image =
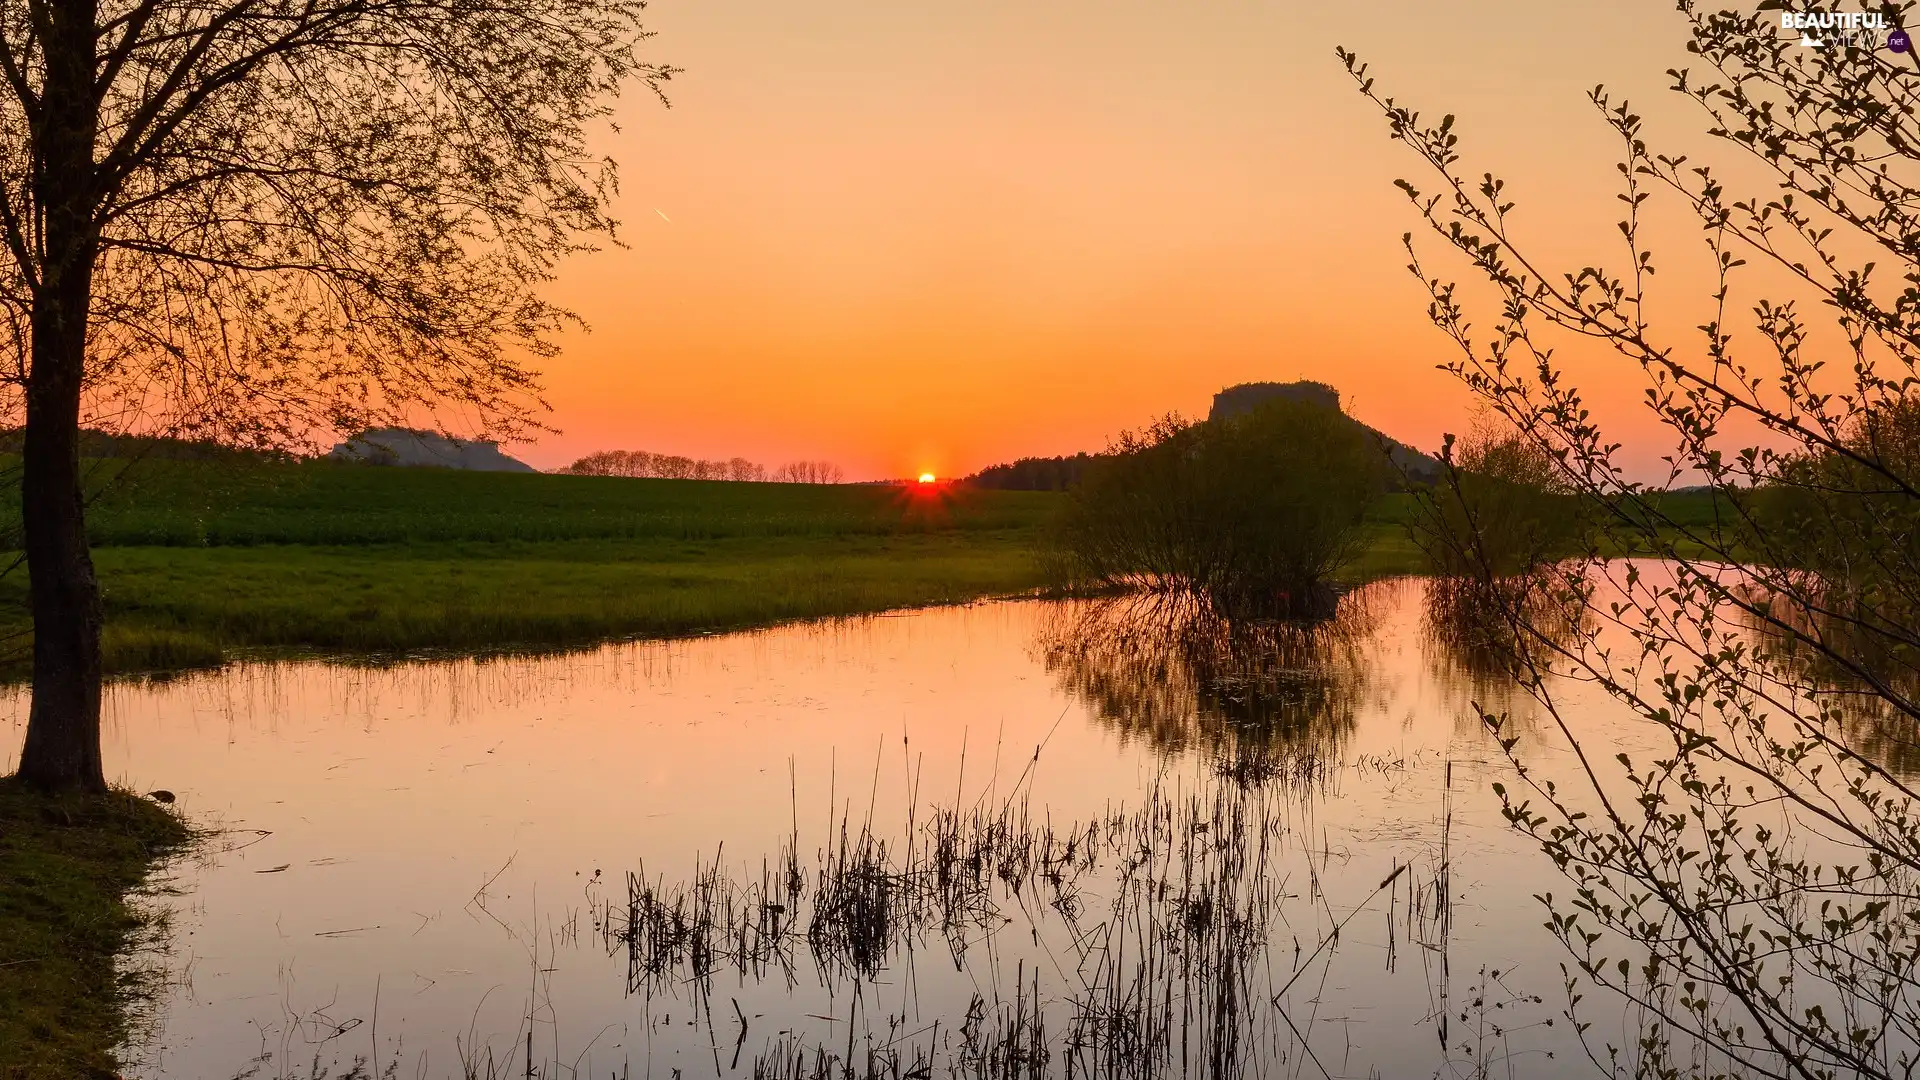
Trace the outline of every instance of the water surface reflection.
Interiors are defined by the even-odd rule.
[[[407,1075],[458,1075],[466,1062],[523,1062],[530,1033],[539,1075],[741,1074],[798,1075],[830,1045],[843,1063],[887,1045],[901,1068],[1002,1023],[1080,1032],[1110,1061],[1201,1071],[1258,1066],[1332,1075],[1451,1075],[1564,1050],[1529,991],[1553,992],[1560,958],[1530,897],[1553,873],[1500,822],[1485,782],[1505,766],[1473,722],[1469,703],[1489,685],[1433,627],[1423,582],[1383,582],[1350,596],[1329,623],[1232,628],[1104,603],[1005,602],[539,658],[354,667],[314,663],[247,665],[161,684],[117,684],[110,692],[110,768],[135,787],[174,789],[192,814],[227,824],[233,844],[177,868],[182,907],[162,1028],[139,1073],[159,1078],[305,1074],[365,1057]],[[922,885],[942,838],[989,870],[971,923],[894,904]],[[801,909],[832,895],[887,923],[850,968],[815,963]],[[635,978],[635,943],[684,941],[647,914],[715,899],[705,966],[662,963],[658,979]],[[1214,1057],[1126,1052],[1188,1005],[1225,1017],[1279,1004],[1233,1037],[1194,1041]],[[1617,711],[1569,691],[1597,739],[1632,739]],[[1461,1009],[1502,1007],[1499,1040],[1461,1043]],[[761,938],[795,950],[749,970],[720,962]],[[1067,1057],[1038,1065],[1000,1040],[1001,1062],[1058,1075]],[[1308,760],[1319,783],[1268,785],[1279,774]],[[25,703],[15,699],[7,750],[17,747]],[[1211,971],[1231,983],[1183,983]]]

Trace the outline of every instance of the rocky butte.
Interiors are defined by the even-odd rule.
[[[533,467],[501,452],[496,442],[485,440],[458,440],[430,431],[402,428],[378,428],[365,431],[337,445],[325,456],[330,459],[373,465],[409,467],[438,467],[478,471],[535,472]]]
[[[1344,414],[1338,390],[1328,384],[1312,381],[1297,381],[1288,383],[1261,382],[1241,384],[1224,389],[1214,396],[1208,420],[1215,421],[1247,414],[1264,401],[1283,398],[1309,402]],[[1394,466],[1412,483],[1431,483],[1438,479],[1440,468],[1438,460],[1366,425],[1362,424],[1385,448]]]

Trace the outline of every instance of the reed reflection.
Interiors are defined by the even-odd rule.
[[[1036,642],[1040,660],[1069,694],[1087,704],[1097,719],[1127,740],[1140,739],[1168,755],[1196,750],[1215,754],[1224,769],[1261,772],[1309,769],[1338,759],[1361,710],[1384,692],[1368,651],[1378,627],[1382,586],[1369,586],[1341,596],[1331,617],[1316,621],[1228,620],[1204,605],[1157,596],[1128,596],[1063,608],[1042,627]]]

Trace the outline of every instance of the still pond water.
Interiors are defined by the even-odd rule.
[[[1530,703],[1434,629],[1420,581],[1383,581],[1349,597],[1337,623],[1229,656],[1090,602],[1008,601],[542,657],[358,666],[317,662],[245,664],[164,682],[114,684],[108,696],[108,772],[136,789],[170,788],[193,819],[226,831],[170,871],[172,926],[161,952],[139,959],[166,980],[130,1075],[158,1078],[343,1075],[356,1066],[400,1076],[808,1076],[850,1060],[862,1075],[1578,1076],[1591,1067],[1566,1040],[1559,962],[1533,894],[1559,881],[1551,866],[1503,824],[1489,787],[1508,767],[1473,719],[1472,701],[1526,718]],[[1612,704],[1572,687],[1584,739],[1634,744],[1636,726]],[[1537,731],[1520,749],[1549,774],[1567,764],[1554,738]],[[17,754],[24,699],[0,730],[0,764]]]

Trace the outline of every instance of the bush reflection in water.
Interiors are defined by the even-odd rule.
[[[1042,631],[1038,644],[1041,661],[1069,693],[1086,702],[1095,718],[1127,740],[1140,739],[1168,754],[1195,750],[1214,755],[1223,770],[1252,779],[1281,774],[1309,777],[1338,761],[1360,711],[1383,694],[1367,651],[1378,625],[1384,584],[1343,594],[1330,618],[1319,620],[1228,620],[1202,604],[1162,595],[1126,596],[1063,609]]]
[[[1437,577],[1425,580],[1421,627],[1432,669],[1446,683],[1463,683],[1471,699],[1461,715],[1476,727],[1481,711],[1505,713],[1525,706],[1529,689],[1555,672],[1557,654],[1572,647],[1582,629],[1592,625],[1585,595],[1567,588],[1561,570],[1542,570],[1534,573],[1495,578]]]

